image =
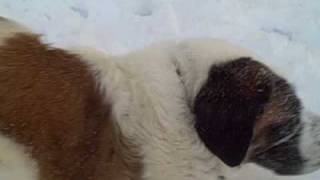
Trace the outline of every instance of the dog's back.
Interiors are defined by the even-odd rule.
[[[49,47],[41,42],[38,36],[27,32],[5,19],[0,19],[1,26],[0,35],[0,129],[0,178],[11,180],[79,180],[134,179],[133,171],[138,173],[139,167],[135,165],[131,159],[123,158],[128,151],[124,147],[125,142],[116,131],[113,125],[110,113],[110,104],[102,98],[102,94],[95,88],[99,84],[87,64],[79,57],[63,50]]]

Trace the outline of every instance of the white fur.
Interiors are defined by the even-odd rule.
[[[221,161],[208,151],[198,137],[193,128],[193,117],[187,103],[195,94],[197,90],[205,79],[210,65],[231,58],[236,58],[247,53],[224,42],[215,40],[195,40],[183,42],[178,44],[171,42],[156,45],[119,57],[111,57],[100,51],[85,48],[70,50],[80,54],[85,62],[89,64],[97,78],[97,83],[113,106],[113,114],[123,134],[139,147],[144,166],[143,180],[192,180],[215,179],[221,175],[226,175],[226,171],[230,170]],[[25,32],[24,28],[6,21],[1,21],[0,39],[11,37],[17,32]],[[25,153],[16,146],[11,146],[17,151],[17,163],[29,161]],[[178,67],[181,71],[182,75],[181,79],[176,72]],[[31,168],[30,173],[36,172]],[[29,165],[25,168],[34,167]]]
[[[31,158],[25,150],[24,147],[16,143],[12,140],[0,134],[0,179],[3,180],[37,180],[39,179],[38,174],[38,170],[36,162],[31,159]]]
[[[106,99],[111,100],[115,120],[123,134],[139,147],[144,166],[143,175],[143,180],[200,180],[207,179],[218,180],[219,176],[231,177],[236,173],[235,169],[228,168],[203,145],[193,127],[193,116],[190,111],[190,105],[202,85],[207,78],[210,66],[246,56],[254,56],[250,52],[221,40],[209,39],[195,39],[178,43],[170,42],[155,45],[118,57],[108,56],[104,52],[87,48],[73,49],[69,51],[78,53],[89,66],[96,77],[97,85],[104,94]],[[28,157],[23,148],[7,138],[0,136],[0,180],[5,174],[11,180],[20,180],[23,176],[23,180],[37,180],[37,169],[32,160]],[[6,38],[11,37],[18,32],[25,32],[25,29],[13,24],[0,20],[0,44]],[[302,148],[312,145],[305,141]],[[307,131],[305,135],[305,139],[311,136]],[[303,152],[307,154],[312,154],[311,148],[309,152]],[[181,72],[181,76],[177,75],[177,70]],[[8,166],[12,170],[5,170]]]
[[[218,63],[225,60],[236,58],[242,56],[249,56],[249,53],[241,49],[219,40],[196,40],[178,43],[170,42],[151,46],[147,48],[119,57],[107,57],[103,53],[95,51],[77,51],[91,66],[97,75],[97,82],[101,82],[101,89],[104,90],[107,97],[112,99],[114,114],[123,134],[129,138],[140,147],[144,165],[144,171],[143,178],[146,180],[187,180],[218,179],[217,177],[221,175],[228,175],[231,169],[224,166],[222,162],[207,150],[196,134],[193,128],[193,117],[187,103],[190,97],[194,97],[196,91],[205,79],[209,68],[212,63]],[[182,78],[179,77],[176,72],[178,67],[182,72]],[[214,53],[211,49],[215,49]]]
[[[314,113],[303,110],[302,117],[304,128],[303,127],[303,132],[301,133],[302,137],[300,141],[300,150],[305,159],[308,160],[304,166],[304,173],[307,173],[312,172],[318,169],[319,169],[319,165],[320,153],[319,155],[320,149],[320,124],[319,117],[314,114]]]
[[[204,81],[207,80],[208,76],[209,69],[214,65],[215,65],[236,59],[242,57],[256,57],[253,53],[239,46],[230,43],[223,40],[215,39],[190,39],[192,40],[187,40],[180,43],[175,47],[173,53],[177,61],[177,66],[179,67],[188,95],[189,103],[193,101],[197,94]]]

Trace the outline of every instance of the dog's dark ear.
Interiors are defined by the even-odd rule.
[[[262,112],[265,104],[267,102],[271,92],[271,83],[268,70],[264,65],[248,58],[240,58],[221,65],[213,66],[208,74],[208,78],[200,90],[194,102],[194,112],[196,116],[196,120],[195,127],[201,139],[209,150],[217,156],[226,164],[233,167],[240,165],[245,157],[249,146],[252,139],[255,121]]]

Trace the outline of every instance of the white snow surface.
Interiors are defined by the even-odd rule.
[[[8,17],[22,23],[36,32],[43,34],[46,41],[61,47],[78,45],[93,46],[114,54],[121,54],[147,45],[154,42],[195,37],[212,37],[225,39],[245,47],[255,52],[268,64],[279,71],[294,84],[305,106],[320,115],[320,0],[0,0],[0,16]],[[240,175],[235,176],[235,180],[273,180],[277,179],[292,180],[320,180],[320,171],[305,176],[293,177],[278,177],[269,172],[253,166],[244,167]]]

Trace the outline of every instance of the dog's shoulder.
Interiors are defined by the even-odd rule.
[[[122,137],[113,121],[111,113],[112,103],[108,96],[104,93],[104,87],[108,85],[108,81],[103,83],[103,73],[113,69],[103,62],[108,56],[88,49],[83,53],[53,47],[43,43],[38,35],[31,33],[18,25],[6,19],[0,19],[0,133],[0,164],[0,172],[5,171],[9,178],[33,180],[44,177],[49,180],[74,178],[81,179],[102,179],[133,178],[139,171],[139,167],[131,157],[131,145]],[[8,172],[4,166],[13,170]],[[119,174],[116,169],[126,173]],[[20,175],[14,175],[16,170]]]

